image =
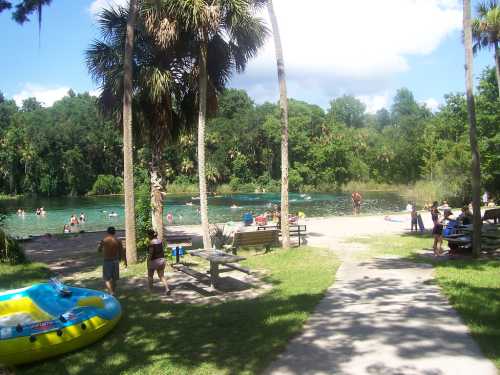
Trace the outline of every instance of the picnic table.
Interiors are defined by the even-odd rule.
[[[240,256],[233,255],[220,250],[212,249],[205,249],[201,250],[192,250],[187,253],[193,256],[197,256],[210,262],[210,282],[211,286],[216,286],[219,280],[219,273],[227,270],[220,270],[219,267],[220,265],[224,265],[230,269],[235,269],[246,273],[250,273],[250,271],[233,263],[247,259]]]

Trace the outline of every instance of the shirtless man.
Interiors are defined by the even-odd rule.
[[[119,278],[119,263],[122,258],[127,268],[127,265],[123,247],[121,241],[116,238],[115,235],[116,231],[114,227],[109,227],[107,230],[107,236],[99,243],[98,252],[103,252],[103,277],[108,293],[114,296],[116,288],[116,283]]]
[[[353,213],[354,215],[358,215],[360,212],[361,205],[362,201],[362,196],[358,191],[357,193],[356,191],[351,194],[352,203],[353,207]]]

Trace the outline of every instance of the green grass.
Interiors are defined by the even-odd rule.
[[[458,260],[436,260],[432,257],[423,256],[418,253],[419,250],[432,248],[433,241],[432,236],[408,235],[393,235],[362,239],[357,241],[369,244],[370,249],[364,256],[396,255],[415,261],[432,263],[435,267],[436,280],[452,305],[458,312],[471,331],[472,335],[478,343],[484,354],[494,362],[500,370],[500,259],[487,260],[464,259]]]
[[[0,263],[0,291],[18,288],[33,284],[39,282],[45,282],[51,275],[49,269],[44,264],[38,263],[32,263],[17,265],[11,265],[4,263]]]
[[[0,201],[5,200],[15,200],[20,198],[24,195],[16,195],[0,194]]]
[[[260,372],[286,345],[293,336],[301,331],[303,324],[334,280],[334,276],[339,263],[327,250],[304,247],[287,251],[279,250],[266,254],[244,253],[248,258],[244,265],[254,270],[258,269],[267,271],[266,281],[273,284],[273,288],[269,293],[252,300],[235,301],[212,305],[193,305],[164,303],[140,290],[122,292],[120,299],[123,309],[123,317],[115,330],[98,343],[77,352],[37,364],[18,368],[18,374],[221,374],[252,374]],[[138,265],[130,269],[131,276],[139,271]]]
[[[345,242],[361,243],[367,246],[367,251],[360,252],[356,255],[358,259],[367,259],[376,256],[388,255],[409,258],[415,261],[424,262],[432,261],[432,259],[424,259],[418,252],[427,249],[432,249],[433,241],[433,237],[429,234],[423,234],[407,235],[405,234],[400,236],[394,235],[358,237],[353,237]]]

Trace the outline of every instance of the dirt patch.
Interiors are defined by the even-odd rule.
[[[272,289],[271,285],[263,281],[265,274],[261,271],[253,270],[250,275],[237,271],[224,272],[221,276],[220,281],[216,288],[211,287],[207,273],[208,263],[192,260],[191,256],[186,256],[187,266],[206,277],[200,279],[193,277],[170,266],[167,267],[166,276],[173,292],[168,296],[164,295],[163,288],[156,275],[152,295],[163,301],[171,303],[193,303],[197,304],[218,303],[235,300],[251,299],[266,293]],[[103,289],[101,262],[100,256],[96,252],[98,243],[104,236],[104,232],[94,232],[65,237],[57,236],[43,236],[34,238],[24,244],[26,254],[31,260],[44,263],[65,283],[95,289]],[[122,293],[142,291],[148,294],[146,263],[135,265],[133,271],[121,268],[121,279],[118,284],[118,292]],[[197,232],[192,235],[197,237]],[[124,233],[118,233],[119,237]]]

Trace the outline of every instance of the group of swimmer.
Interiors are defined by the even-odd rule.
[[[40,207],[35,210],[35,215],[38,216],[46,216],[47,212],[45,211],[44,207]],[[26,213],[24,209],[20,208],[17,211],[17,216],[25,217]]]
[[[78,218],[76,214],[72,214],[69,220],[69,224],[64,224],[63,231],[63,233],[69,233],[74,232],[77,227],[81,224],[84,224],[87,220],[87,218],[84,212],[81,212],[79,217]]]

